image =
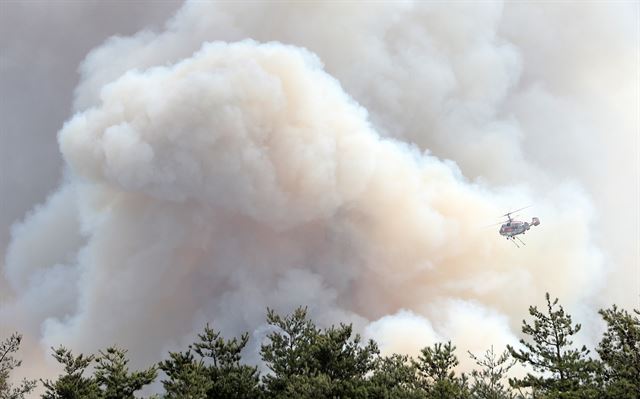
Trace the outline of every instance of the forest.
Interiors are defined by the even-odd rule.
[[[0,399],[23,399],[34,393],[38,385],[44,399],[81,398],[110,399],[143,397],[142,389],[158,382],[161,393],[146,397],[153,398],[396,398],[415,399],[476,398],[497,399],[538,398],[603,398],[640,399],[640,311],[628,311],[614,305],[599,311],[606,328],[596,348],[578,347],[573,342],[581,328],[554,298],[546,294],[546,307],[530,306],[528,317],[522,321],[520,346],[496,350],[492,347],[482,354],[467,353],[476,362],[475,370],[459,372],[455,342],[441,342],[421,349],[417,358],[396,354],[383,356],[375,341],[364,342],[348,323],[319,329],[303,306],[286,316],[267,309],[267,321],[272,328],[260,348],[260,356],[266,370],[243,361],[242,355],[249,339],[249,333],[229,338],[223,336],[210,325],[206,325],[195,341],[183,351],[171,352],[160,362],[142,370],[130,370],[127,349],[108,347],[95,354],[77,354],[64,347],[52,348],[52,355],[60,365],[60,373],[56,379],[14,381],[12,375],[21,364],[19,355],[21,336],[18,332],[0,342]],[[513,369],[518,363],[527,371],[513,377]]]

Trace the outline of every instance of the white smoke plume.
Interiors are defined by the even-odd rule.
[[[78,82],[77,66],[91,49],[115,33],[132,34],[145,26],[160,27],[181,4],[178,0],[138,0],[126,3],[126,7],[114,7],[112,3],[99,0],[87,0],[70,2],[39,0],[25,2],[8,0],[0,2],[0,135],[0,263],[4,262],[10,235],[10,226],[60,184],[62,161],[57,144],[56,132],[69,117],[74,88]],[[0,302],[8,296],[8,286],[0,276]]]
[[[64,185],[13,229],[4,271],[14,296],[0,308],[0,321],[24,332],[44,351],[51,345],[65,344],[78,351],[91,351],[116,343],[130,349],[135,365],[144,365],[189,342],[208,320],[226,335],[251,330],[258,341],[267,306],[285,313],[306,304],[321,326],[349,320],[366,336],[379,340],[384,350],[411,353],[438,340],[454,340],[461,349],[476,352],[515,341],[528,305],[539,303],[547,290],[584,318],[615,298],[623,306],[638,304],[638,200],[637,137],[638,75],[636,3],[590,4],[394,2],[385,3],[187,2],[160,34],[144,31],[132,37],[112,38],[89,54],[81,67],[82,79],[76,90],[75,113],[59,132],[60,149],[68,167]],[[527,246],[518,250],[491,229],[480,228],[508,210],[530,204],[543,223],[525,236]],[[614,242],[606,235],[623,230]]]

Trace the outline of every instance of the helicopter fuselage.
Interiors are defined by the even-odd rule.
[[[503,236],[510,237],[520,234],[524,234],[528,230],[529,230],[531,225],[528,222],[513,221],[503,224],[498,232]]]
[[[503,224],[500,229],[499,232],[502,236],[511,237],[521,234],[523,234],[533,226],[536,226],[540,224],[539,218],[534,217],[531,223],[527,222],[514,220],[510,220]]]

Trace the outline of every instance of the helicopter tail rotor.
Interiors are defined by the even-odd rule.
[[[540,223],[540,221],[538,217],[533,217],[532,220],[531,225],[536,226],[538,226]]]

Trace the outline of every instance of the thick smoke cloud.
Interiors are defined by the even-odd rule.
[[[592,317],[597,306],[610,302],[603,284],[611,277],[623,305],[635,303],[638,284],[628,277],[637,265],[637,207],[637,192],[629,188],[625,177],[637,178],[637,169],[622,167],[633,160],[633,133],[638,121],[626,113],[639,100],[627,85],[615,85],[621,72],[631,80],[638,61],[627,54],[639,37],[626,34],[636,26],[616,4],[600,21],[603,5],[591,5],[564,31],[572,5],[401,3],[344,4],[195,2],[186,4],[159,35],[145,31],[131,37],[110,39],[87,56],[75,95],[75,113],[59,131],[59,145],[68,168],[64,185],[14,229],[4,269],[15,298],[0,309],[0,319],[24,330],[44,348],[62,343],[86,352],[115,343],[131,348],[136,365],[157,360],[166,351],[188,343],[207,320],[228,335],[248,329],[259,342],[266,305],[285,313],[305,303],[323,326],[348,319],[365,335],[379,340],[385,350],[410,352],[441,339],[454,339],[462,349],[477,351],[515,341],[522,315],[549,290],[582,317]],[[517,250],[484,226],[504,211],[531,203],[543,224],[526,235],[527,247]],[[580,43],[597,34],[614,40],[606,55],[617,63],[588,62],[597,55]],[[617,228],[625,232],[618,248],[599,235]],[[611,198],[599,190],[602,185],[625,194]],[[553,40],[560,41],[569,52],[560,54]],[[606,207],[614,200],[626,205],[620,208]],[[539,26],[548,24],[550,39]]]
[[[109,2],[90,0],[69,2],[37,0],[26,1],[4,0],[0,4],[0,135],[0,263],[4,263],[12,223],[23,218],[35,203],[42,202],[48,193],[60,184],[62,163],[56,139],[56,132],[70,115],[73,99],[73,90],[78,82],[77,66],[94,46],[114,34],[129,35],[144,27],[160,26],[181,4],[176,0],[151,1],[141,0],[126,3],[126,7],[114,7]],[[0,301],[8,297],[9,287],[0,274]]]

